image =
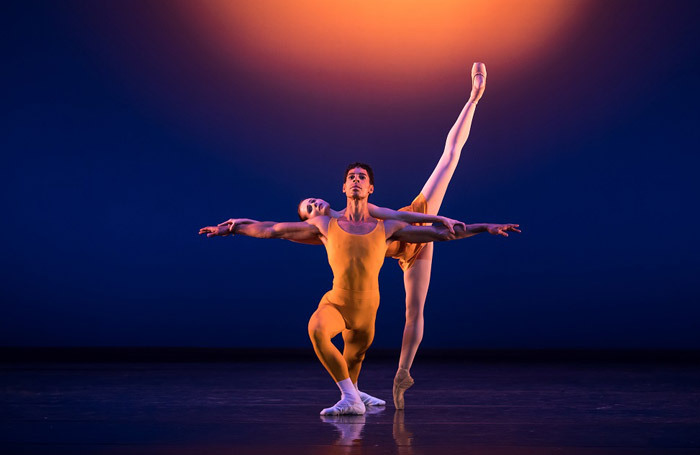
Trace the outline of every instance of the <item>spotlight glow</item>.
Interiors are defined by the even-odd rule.
[[[473,61],[484,61],[490,66],[497,65],[500,71],[517,69],[542,56],[556,47],[584,14],[588,0],[352,0],[244,0],[238,1],[208,0],[179,3],[185,21],[196,23],[198,33],[211,53],[230,63],[265,76],[268,81],[284,83],[287,76],[327,82],[327,87],[372,86],[391,91],[415,89],[415,85],[447,72],[467,73]]]

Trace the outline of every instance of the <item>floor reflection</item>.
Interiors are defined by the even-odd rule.
[[[392,434],[398,449],[398,454],[413,454],[413,432],[408,430],[405,424],[405,414],[404,410],[395,410],[392,429]]]
[[[334,398],[314,361],[282,365],[296,370],[297,380],[281,373],[280,363],[212,364],[38,364],[0,365],[0,399],[2,406],[0,432],[0,452],[33,455],[159,454],[170,455],[195,453],[276,455],[283,454],[326,455],[462,455],[466,453],[511,454],[561,453],[585,455],[699,455],[700,418],[697,411],[700,392],[700,367],[684,364],[509,364],[501,363],[435,364],[425,370],[424,385],[413,393],[409,409],[397,412],[391,407],[372,409],[364,416],[318,417],[319,405]],[[367,373],[367,382],[379,383],[396,373],[393,361]],[[294,402],[284,399],[293,392]]]
[[[333,444],[336,446],[344,446],[348,448],[362,446],[363,431],[369,417],[371,421],[371,416],[385,412],[385,408],[368,408],[367,413],[361,416],[350,415],[332,416],[320,416],[322,422],[332,425],[336,431],[338,436]],[[395,410],[393,417],[392,434],[393,439],[397,447],[399,454],[413,454],[413,443],[414,433],[407,428],[405,422],[405,414],[403,410]]]
[[[333,425],[339,434],[338,439],[332,444],[340,446],[347,446],[360,445],[362,436],[362,431],[366,421],[366,415],[340,415],[338,416],[322,416],[320,417],[323,422]]]

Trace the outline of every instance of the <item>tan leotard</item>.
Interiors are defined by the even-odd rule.
[[[397,259],[400,267],[405,271],[412,267],[421,251],[424,247],[426,243],[412,243],[396,241],[390,243],[386,253],[386,257],[391,257]],[[411,205],[399,209],[399,211],[408,211],[420,213],[427,213],[427,202],[423,194],[421,193],[412,201]],[[417,222],[416,225],[426,225]]]

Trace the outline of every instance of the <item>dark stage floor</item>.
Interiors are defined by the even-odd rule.
[[[392,405],[360,417],[320,418],[319,410],[336,402],[339,392],[319,364],[307,361],[215,363],[50,363],[0,364],[0,453],[46,454],[147,453],[167,454],[282,454],[293,453],[326,454],[366,453],[373,454],[681,454],[700,453],[700,366],[672,364],[448,363],[419,361],[413,371],[417,385],[406,394],[407,410],[395,411]],[[361,388],[390,402],[394,362],[369,360],[361,376]]]

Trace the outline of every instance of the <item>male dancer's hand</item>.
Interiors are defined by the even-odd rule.
[[[225,236],[230,235],[229,225],[225,225],[223,226],[210,226],[204,227],[199,230],[199,234],[205,234],[209,237],[220,236]]]
[[[472,89],[469,102],[473,103],[477,103],[483,95],[485,90],[486,82],[486,67],[484,63],[479,62],[475,62],[472,67],[471,73],[472,85]]]
[[[516,229],[520,226],[517,224],[487,224],[487,230],[490,234],[495,235],[501,235],[505,237],[508,237],[507,231],[518,232],[519,234],[522,230]]]

